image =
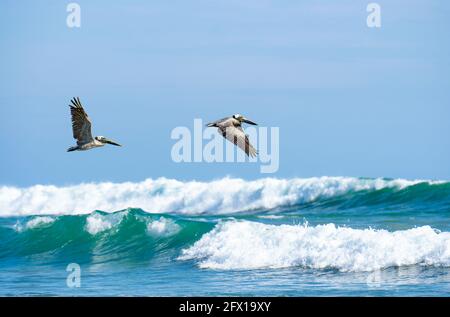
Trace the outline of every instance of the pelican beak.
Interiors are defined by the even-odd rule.
[[[208,127],[214,127],[217,125],[214,123],[209,123],[205,126]]]
[[[111,140],[107,139],[106,138],[105,142],[112,145],[119,146],[123,146]]]
[[[248,124],[252,125],[256,125],[258,124],[252,121],[247,119],[248,118],[243,118],[242,121]]]

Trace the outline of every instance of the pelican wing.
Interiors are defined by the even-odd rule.
[[[223,124],[229,120],[231,119],[229,117],[225,117],[227,118],[224,118],[214,121],[210,123],[208,123],[208,126],[218,127],[219,125]]]
[[[220,133],[221,131],[223,137],[227,139],[228,141],[232,142],[240,148],[250,157],[256,157],[257,153],[256,149],[252,146],[250,142],[248,137],[240,126],[236,127],[237,126],[230,126],[232,127],[220,128],[219,127]]]
[[[77,140],[77,144],[80,145],[88,143],[94,140],[91,133],[91,122],[81,103],[78,97],[71,100],[72,105],[70,105],[72,121],[73,137]]]

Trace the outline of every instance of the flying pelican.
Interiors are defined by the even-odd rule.
[[[250,157],[256,157],[257,153],[256,149],[251,145],[248,136],[244,132],[241,126],[242,122],[244,122],[253,125],[258,125],[239,114],[236,114],[231,117],[224,118],[211,123],[207,124],[207,127],[217,127],[222,136],[228,140],[228,141],[232,142],[244,151]]]
[[[121,146],[121,145],[106,138],[102,136],[97,136],[93,139],[91,132],[91,122],[81,103],[79,98],[77,97],[71,100],[72,105],[68,105],[70,106],[72,122],[73,136],[77,141],[77,146],[70,147],[66,152],[77,151],[83,151],[98,147],[101,147],[108,143],[117,146]]]

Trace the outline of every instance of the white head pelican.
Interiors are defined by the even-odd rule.
[[[91,122],[81,103],[79,98],[77,97],[71,100],[72,104],[68,106],[70,106],[72,121],[73,136],[77,141],[77,146],[70,147],[67,151],[69,152],[74,151],[82,151],[104,146],[106,144],[111,144],[117,146],[121,146],[121,145],[106,138],[102,136],[97,136],[93,139],[91,132]]]
[[[228,140],[228,141],[232,142],[244,151],[248,156],[252,157],[256,157],[257,153],[256,149],[250,144],[248,136],[244,132],[241,126],[242,122],[253,125],[258,125],[239,114],[236,114],[231,117],[224,118],[211,123],[207,124],[208,127],[217,127],[222,136]]]

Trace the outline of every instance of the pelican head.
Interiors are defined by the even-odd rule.
[[[103,136],[96,136],[95,139],[96,140],[104,144],[109,144],[117,146],[121,146],[121,145]]]
[[[246,124],[257,125],[256,123],[244,117],[244,116],[240,114],[237,114],[233,115],[233,118],[237,120],[242,123],[243,122],[248,123]]]

